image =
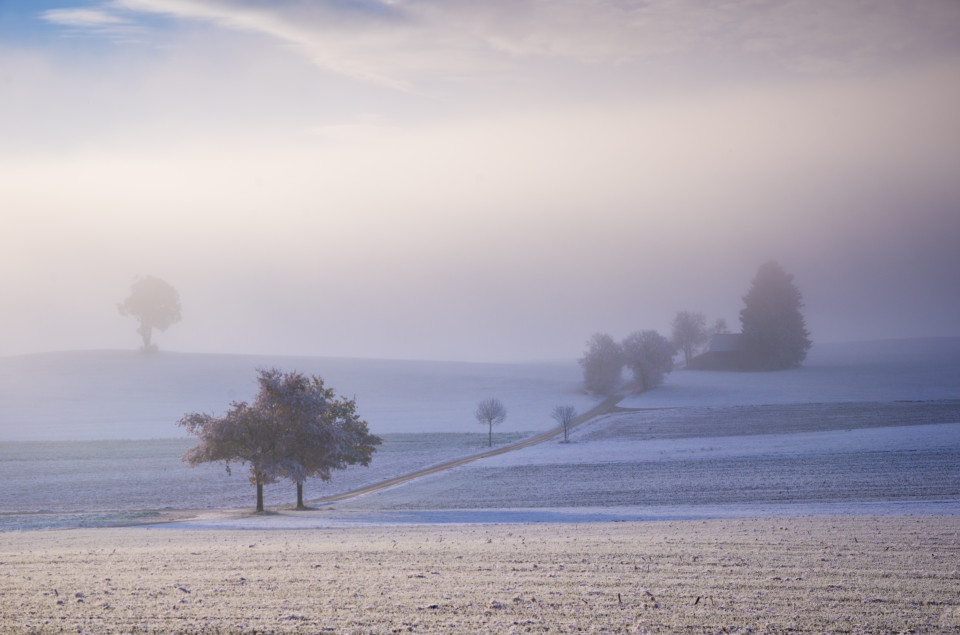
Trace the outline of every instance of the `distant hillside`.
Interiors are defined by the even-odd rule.
[[[367,419],[373,432],[482,432],[472,413],[479,399],[496,395],[508,406],[508,418],[499,431],[532,431],[553,427],[549,412],[556,403],[573,403],[583,410],[595,401],[580,393],[580,371],[576,363],[493,364],[375,360],[303,357],[190,354],[163,352],[147,356],[131,351],[85,351],[29,355],[0,358],[0,440],[164,438],[185,436],[174,422],[189,411],[223,412],[232,400],[250,400],[256,392],[255,368],[274,367],[319,375],[340,393],[357,397],[361,414]]]
[[[750,372],[683,370],[672,373],[663,388],[626,399],[619,404],[624,407],[647,408],[671,408],[681,406],[699,406],[720,407],[744,405],[846,402],[873,402],[960,399],[960,338],[924,338],[915,339],[815,344],[801,368],[771,372]]]
[[[256,393],[255,368],[273,366],[322,376],[339,393],[357,397],[360,410],[374,433],[407,432],[482,432],[472,415],[476,404],[483,397],[498,396],[508,408],[508,418],[498,431],[542,431],[555,425],[549,414],[555,405],[570,403],[583,412],[597,401],[582,393],[580,368],[575,361],[546,363],[494,364],[268,356],[192,354],[164,352],[146,356],[130,351],[87,351],[0,357],[0,440],[44,440],[173,438],[185,435],[174,423],[185,413],[195,411],[222,413],[232,400],[248,400]],[[679,371],[668,376],[665,387],[621,403],[632,407],[668,407],[678,405],[916,399],[960,398],[960,337],[815,345],[802,369],[769,373],[719,373]]]
[[[811,350],[805,363],[806,366],[836,365],[901,365],[936,367],[953,367],[960,363],[960,337],[931,337],[929,338],[894,339],[850,342],[815,343]]]

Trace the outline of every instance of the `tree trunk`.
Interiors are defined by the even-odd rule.
[[[147,322],[141,321],[141,324],[138,330],[142,338],[143,344],[143,348],[146,352],[151,348],[152,325]]]
[[[489,425],[489,429],[488,444],[489,447],[492,447],[492,421]]]
[[[256,511],[259,513],[264,512],[263,489],[263,483],[262,478],[258,473],[256,476],[257,502]]]
[[[303,501],[303,482],[297,482],[297,503],[296,510],[305,510],[306,508]]]

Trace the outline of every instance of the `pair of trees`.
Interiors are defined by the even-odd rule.
[[[483,400],[479,403],[475,411],[475,417],[480,424],[488,426],[488,445],[492,448],[492,427],[501,423],[505,420],[507,413],[506,407],[499,399],[490,397]],[[554,408],[550,415],[564,428],[564,440],[568,441],[568,430],[578,416],[576,409],[569,405],[562,405]]]
[[[632,333],[619,343],[606,333],[595,333],[587,343],[587,350],[579,362],[583,370],[585,387],[588,391],[600,394],[612,394],[620,384],[623,367],[630,368],[639,391],[649,390],[662,384],[665,374],[672,370],[674,350],[672,343],[654,330],[645,330]]]
[[[189,413],[177,423],[199,439],[199,444],[184,453],[183,460],[193,466],[208,462],[224,462],[229,474],[233,463],[249,464],[251,483],[256,486],[257,512],[264,512],[263,486],[286,478],[297,485],[297,509],[304,509],[303,484],[310,476],[329,481],[331,471],[357,464],[367,466],[382,439],[369,433],[367,423],[357,416],[355,399],[336,397],[333,389],[325,387],[322,378],[294,372],[284,373],[276,369],[257,370],[259,391],[253,403],[234,402],[223,417],[202,413]]]

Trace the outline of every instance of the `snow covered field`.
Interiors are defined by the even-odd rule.
[[[192,438],[130,441],[17,442],[0,444],[0,482],[5,483],[4,496],[0,498],[0,530],[82,524],[107,524],[137,519],[130,513],[147,510],[231,508],[249,507],[255,494],[248,482],[247,469],[235,465],[229,476],[221,464],[204,464],[191,469],[180,460],[181,455],[196,442]],[[332,481],[307,480],[304,493],[308,500],[343,492],[487,449],[487,435],[483,433],[464,434],[437,433],[433,434],[387,434],[370,467],[355,466],[336,473]],[[288,482],[266,485],[265,496],[268,505],[292,505],[296,502],[295,489]],[[494,434],[495,444],[502,445],[523,438],[519,433]]]
[[[250,400],[256,393],[255,369],[270,367],[319,375],[340,394],[357,398],[359,411],[375,434],[393,433],[484,432],[472,415],[478,401],[496,395],[508,408],[508,419],[497,429],[502,432],[540,431],[554,426],[549,412],[559,403],[571,403],[583,412],[598,401],[580,391],[580,370],[575,361],[519,364],[498,364],[226,355],[198,355],[162,352],[148,357],[134,352],[101,351],[45,354],[0,358],[0,441],[136,439],[174,438],[187,436],[174,423],[188,411],[223,413],[233,400]]]
[[[553,441],[463,466],[307,514],[286,512],[262,518],[206,517],[193,522],[195,527],[312,527],[362,523],[545,521],[566,521],[816,514],[960,513],[960,338],[817,347],[804,368],[776,373],[674,372],[660,389],[621,401],[620,410],[574,430],[569,444]],[[575,362],[507,365],[300,359],[275,360],[170,354],[147,358],[125,353],[82,353],[0,359],[0,368],[7,376],[0,429],[0,473],[7,494],[0,501],[0,529],[133,521],[142,510],[249,507],[253,493],[241,468],[228,478],[219,464],[189,469],[178,458],[192,440],[118,441],[118,434],[137,439],[178,435],[172,421],[186,410],[221,410],[228,400],[249,398],[256,366],[276,365],[324,375],[341,392],[356,392],[373,431],[386,439],[372,466],[337,473],[331,483],[306,483],[309,500],[484,450],[483,431],[471,417],[476,401],[487,394],[501,397],[511,411],[497,444],[524,436],[520,431],[551,429],[550,408],[559,403],[573,403],[582,411],[597,401],[579,392],[579,372]],[[282,483],[267,489],[267,505],[292,503],[293,487]],[[115,439],[107,442],[8,442],[12,438]]]
[[[629,398],[619,404],[624,407],[647,408],[848,402],[877,402],[960,399],[960,338],[930,338],[926,339],[852,343],[815,344],[801,368],[774,372],[725,372],[713,371],[675,372],[669,375],[666,384],[657,390]]]
[[[791,507],[811,505],[856,505],[862,503],[901,503],[936,502],[951,502],[953,511],[960,511],[960,437],[960,423],[731,436],[640,440],[622,439],[619,425],[605,429],[605,418],[576,433],[571,444],[549,443],[480,461],[397,488],[339,505],[339,509],[402,510],[541,508],[623,508],[624,519],[643,516],[643,508],[671,509],[680,506],[701,508],[687,511],[686,515],[718,515],[717,508],[733,505],[774,510],[783,515],[792,515]],[[582,433],[596,440],[578,441]],[[960,403],[954,413],[960,421]],[[802,506],[800,514],[811,510]]]
[[[172,526],[3,534],[0,538],[0,631],[20,633],[398,633],[956,633],[960,627],[960,584],[955,557],[960,545],[960,516],[897,517],[727,519],[684,522],[596,523],[576,525],[362,526],[320,531],[196,531]]]

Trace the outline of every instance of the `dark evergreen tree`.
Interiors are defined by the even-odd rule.
[[[749,368],[757,370],[775,370],[795,368],[804,360],[811,344],[803,315],[800,310],[803,306],[801,293],[793,282],[793,276],[787,273],[778,263],[772,261],[761,265],[744,300],[745,305],[740,314],[743,348],[746,363]]]

